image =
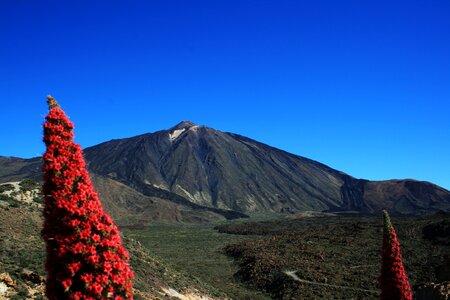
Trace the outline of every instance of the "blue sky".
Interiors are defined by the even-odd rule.
[[[105,141],[169,128],[184,119],[224,131],[238,133],[290,152],[316,160],[356,177],[377,180],[397,178],[412,178],[431,181],[450,190],[450,4],[448,0],[424,1],[262,1],[169,1],[48,1],[2,0],[0,4],[0,93],[1,97],[0,140],[0,156],[34,157],[43,154],[42,123],[47,110],[45,98],[48,93],[54,95],[75,124],[76,141],[85,147]]]

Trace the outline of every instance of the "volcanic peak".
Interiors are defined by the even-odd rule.
[[[173,127],[169,129],[172,130],[176,130],[187,129],[192,127],[197,126],[196,124],[190,121],[186,120],[182,121]]]

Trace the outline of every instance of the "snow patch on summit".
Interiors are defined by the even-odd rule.
[[[187,128],[183,128],[181,129],[175,130],[171,133],[169,133],[169,137],[171,141],[173,141],[179,137],[186,129]]]
[[[176,129],[169,133],[169,138],[172,142],[178,138],[179,136],[185,132],[191,131],[192,132],[196,132],[197,130],[200,126],[194,125],[190,127],[180,128],[182,129]]]

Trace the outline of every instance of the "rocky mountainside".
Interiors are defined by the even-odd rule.
[[[245,212],[314,210],[319,211],[354,211],[372,213],[387,207],[392,213],[409,214],[419,214],[441,210],[450,210],[450,193],[446,190],[430,183],[411,180],[395,180],[375,182],[357,179],[315,161],[280,150],[236,134],[226,133],[210,128],[185,121],[169,129],[125,139],[114,140],[85,149],[90,171],[125,183],[146,194],[151,195],[166,192],[178,195],[194,203],[201,205]]]
[[[450,210],[450,192],[431,183],[412,180],[369,181],[355,178],[315,161],[277,149],[240,135],[222,132],[214,129],[184,121],[169,129],[128,138],[110,141],[85,149],[85,154],[91,174],[97,176],[101,182],[107,182],[119,185],[124,192],[122,200],[114,199],[113,203],[121,202],[126,209],[132,203],[124,195],[136,193],[166,201],[191,210],[205,211],[227,217],[237,217],[236,212],[246,213],[253,212],[292,212],[305,210],[334,212],[351,211],[373,213],[385,208],[392,214],[423,214]],[[0,182],[27,177],[35,178],[40,176],[40,162],[38,158],[28,160],[2,157],[0,161]],[[110,195],[104,198],[113,198],[112,188],[107,188],[104,193]],[[97,183],[100,188],[103,184]]]

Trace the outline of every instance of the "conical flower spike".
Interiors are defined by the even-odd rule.
[[[387,212],[383,210],[384,218],[383,245],[382,252],[382,261],[381,274],[379,278],[379,282],[381,290],[380,298],[383,300],[412,300],[412,292],[405,269],[402,262],[402,257],[400,249],[400,245],[397,236]]]
[[[133,274],[128,263],[128,253],[123,247],[118,228],[113,222],[110,216],[103,211],[102,206],[90,180],[80,146],[74,143],[72,131],[74,127],[54,98],[48,96],[49,111],[44,124],[44,141],[46,145],[46,151],[43,157],[44,184],[43,189],[45,200],[44,216],[45,220],[42,235],[46,243],[47,252],[46,265],[47,274],[46,295],[50,300],[73,299],[133,299],[132,292],[132,282]]]

